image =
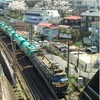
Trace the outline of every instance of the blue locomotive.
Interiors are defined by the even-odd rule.
[[[48,81],[48,82],[52,87],[55,92],[58,96],[64,96],[67,92],[68,82],[68,78],[66,73],[65,70],[64,71],[62,67],[59,63],[59,62],[57,63],[53,57],[54,56],[56,56],[56,55],[45,54],[41,52],[42,53],[38,52],[41,54],[37,54],[39,53],[37,52],[35,57],[34,57],[32,61],[37,65],[37,68],[38,72],[42,75],[40,76],[44,76],[43,79],[47,81]],[[50,57],[51,55],[52,57]],[[59,58],[61,57],[59,57],[57,56]]]
[[[61,70],[57,64],[52,64],[50,68],[48,65],[47,66],[45,62],[43,62],[43,59],[39,59],[39,54],[41,54],[42,50],[41,52],[39,51],[38,53],[38,49],[37,46],[31,44],[20,35],[16,33],[13,29],[7,26],[4,22],[0,22],[0,30],[2,31],[8,36],[12,39],[14,39],[16,43],[21,49],[31,60],[34,65],[38,65],[36,67],[38,71],[45,80],[46,83],[47,81],[49,85],[50,84],[56,93],[56,94],[60,95],[61,94],[65,94],[67,92],[68,80],[67,73],[66,75],[65,71]],[[43,57],[42,55],[41,57]]]

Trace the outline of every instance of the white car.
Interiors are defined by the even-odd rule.
[[[90,51],[92,53],[97,53],[98,51],[97,47],[95,46],[89,46],[91,47],[86,47],[86,51]]]

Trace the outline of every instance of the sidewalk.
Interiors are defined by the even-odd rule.
[[[69,69],[69,73],[76,76],[82,76],[90,79],[94,76],[98,69],[92,68],[92,70],[87,72],[85,72],[81,70],[78,69],[78,70],[77,74],[75,70],[74,67],[75,69],[74,65],[70,64],[69,67],[70,65]]]

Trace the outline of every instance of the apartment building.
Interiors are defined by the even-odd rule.
[[[81,28],[86,29],[87,29],[91,26],[91,22],[95,22],[100,20],[100,13],[99,15],[100,12],[85,12],[81,13]]]
[[[72,4],[73,9],[79,10],[81,12],[87,11],[90,5],[95,5],[99,6],[99,0],[69,0]]]
[[[98,46],[99,45],[99,41],[100,33],[99,35],[100,29],[99,30],[100,21],[96,21],[98,22],[91,22],[91,27],[89,27],[89,32],[90,30],[91,34],[90,38],[92,43]]]
[[[89,5],[88,8],[89,11],[99,11],[100,10],[100,6],[96,5]]]

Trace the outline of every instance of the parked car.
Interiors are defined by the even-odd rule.
[[[67,50],[67,45],[63,44],[61,44],[58,49],[61,51],[62,51],[62,52]]]
[[[98,51],[97,47],[95,46],[89,46],[91,47],[86,47],[86,51],[89,51],[91,53],[97,53]]]

